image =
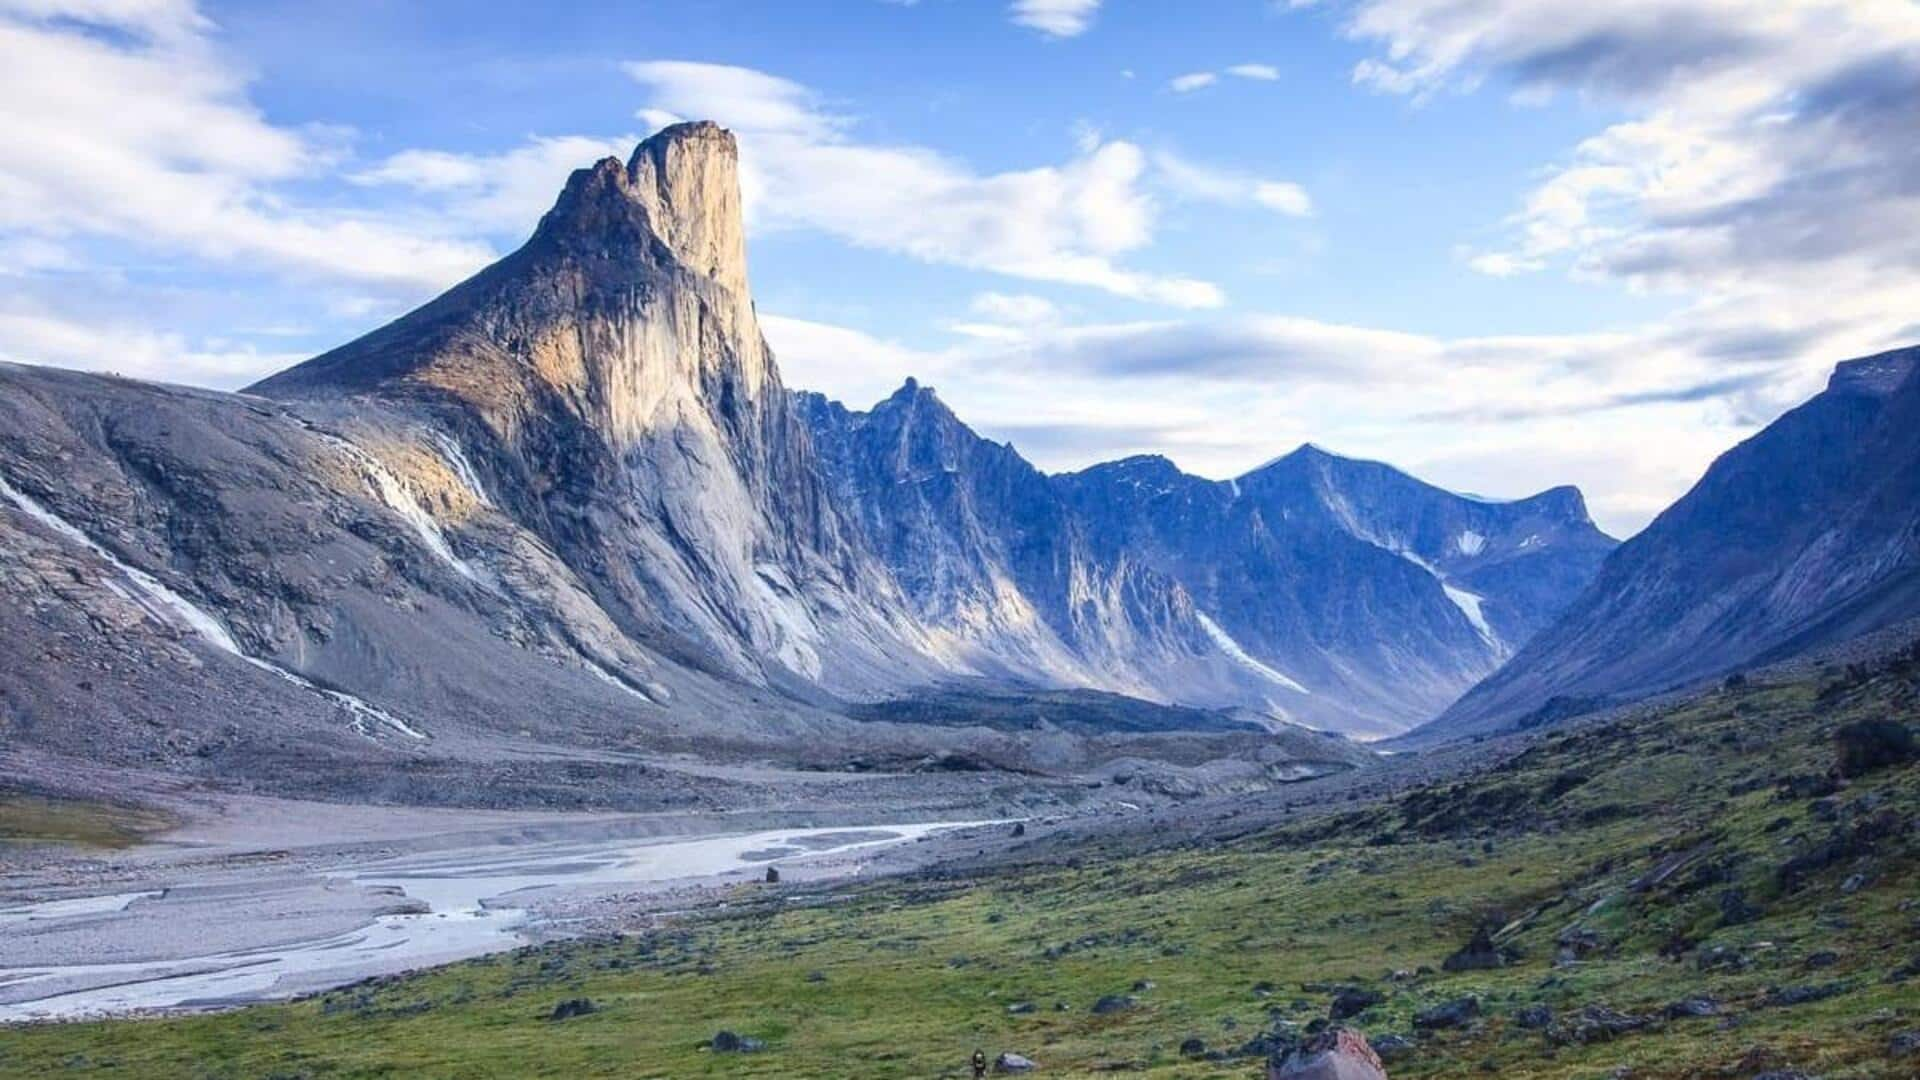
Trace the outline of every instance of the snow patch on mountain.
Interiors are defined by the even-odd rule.
[[[1236,640],[1206,614],[1195,612],[1202,628],[1218,648],[1235,662],[1261,676],[1286,688],[1302,694],[1311,694],[1309,690],[1297,681],[1248,654]]]
[[[450,469],[482,505],[492,507],[494,503],[463,450],[459,442],[441,431],[430,431],[431,438],[440,449]]]
[[[478,584],[485,584],[480,572],[455,554],[438,524],[414,497],[403,481],[371,453],[340,436],[315,431],[318,436],[354,461],[366,479],[369,489],[411,526],[422,542],[431,552],[463,577]]]
[[[1453,585],[1448,584],[1442,579],[1442,587],[1448,599],[1465,615],[1482,637],[1490,644],[1498,647],[1499,643],[1482,610],[1484,597]]]

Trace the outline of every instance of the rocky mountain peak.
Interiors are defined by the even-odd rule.
[[[739,292],[746,291],[746,264],[743,216],[738,173],[738,148],[733,134],[713,122],[704,121],[671,125],[639,144],[625,167],[631,194],[645,209],[655,231],[683,265]]]
[[[1853,392],[1882,396],[1892,393],[1908,380],[1916,366],[1920,366],[1920,345],[1887,352],[1838,364],[1829,380],[1829,390],[1840,393]]]
[[[738,176],[738,150],[733,135],[710,121],[672,125],[639,144],[625,164],[612,156],[573,173],[552,210],[543,218],[535,238],[575,252],[615,259],[634,253],[658,262],[663,255],[688,270],[744,296],[747,289],[744,227]]]
[[[1519,505],[1549,518],[1572,524],[1584,524],[1591,520],[1584,496],[1580,489],[1571,485],[1561,485],[1515,501]]]

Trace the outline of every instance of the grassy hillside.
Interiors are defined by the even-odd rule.
[[[1018,1051],[1040,1062],[1042,1076],[1258,1077],[1262,1033],[1296,1034],[1323,1020],[1336,997],[1386,1050],[1394,1077],[1748,1077],[1783,1069],[1831,1079],[1920,1075],[1920,1049],[1898,1057],[1889,1044],[1920,1027],[1919,767],[1884,766],[1834,786],[1835,729],[1862,719],[1914,718],[1919,667],[1913,661],[1790,685],[1734,687],[1634,725],[1592,726],[1556,735],[1477,779],[1216,844],[1007,870],[964,880],[917,880],[871,886],[837,902],[790,903],[756,890],[716,917],[687,920],[622,939],[544,947],[282,1006],[188,1019],[53,1026],[0,1033],[0,1075],[162,1077],[959,1077],[973,1048]],[[723,1028],[766,1043],[759,1053],[714,1053],[702,1045]],[[1451,1002],[1464,1022],[1445,1028],[1415,1017]],[[561,1000],[590,998],[596,1012],[551,1021]],[[1501,967],[1446,969],[1480,930],[1480,949],[1467,958]],[[1096,1014],[1095,1001],[1112,994],[1122,1007]]]

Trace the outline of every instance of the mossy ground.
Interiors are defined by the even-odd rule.
[[[12,846],[57,844],[89,848],[124,848],[165,827],[168,820],[154,812],[94,802],[50,798],[0,791],[0,854]]]
[[[1920,1075],[1920,1059],[1889,1057],[1889,1036],[1920,1026],[1920,981],[1889,981],[1920,952],[1920,876],[1912,828],[1920,806],[1920,768],[1895,766],[1853,781],[1825,804],[1807,793],[1833,761],[1833,729],[1860,716],[1912,715],[1916,671],[1911,664],[1836,680],[1725,690],[1646,720],[1557,734],[1487,774],[1385,803],[1218,843],[1133,855],[1090,854],[1077,865],[1016,867],[964,880],[910,880],[867,886],[826,903],[782,906],[749,893],[725,912],[630,937],[536,948],[300,1003],[191,1018],[56,1025],[0,1032],[0,1076],[251,1077],[962,1077],[971,1050],[1014,1050],[1040,1061],[1043,1076],[1259,1077],[1260,1059],[1191,1060],[1177,1049],[1190,1037],[1231,1050],[1282,1019],[1303,1026],[1326,1014],[1332,985],[1368,986],[1386,1000],[1348,1022],[1374,1035],[1413,1035],[1414,1012],[1471,993],[1484,1009],[1470,1028],[1427,1034],[1389,1068],[1394,1077],[1677,1077],[1746,1077],[1781,1068],[1834,1079]],[[1589,1005],[1647,1017],[1690,994],[1717,999],[1722,1016],[1666,1021],[1603,1041],[1579,1042],[1572,1018]],[[1440,964],[1481,925],[1521,923],[1496,939],[1518,955],[1506,968],[1446,973]],[[1781,876],[1787,861],[1891,809],[1900,825],[1801,875]],[[1555,966],[1558,936],[1574,924],[1596,933],[1600,945],[1577,964]],[[721,1028],[766,1040],[763,1053],[716,1056],[701,1045]],[[1534,1003],[1553,1008],[1558,1037],[1518,1027],[1512,1013]],[[1834,988],[1833,996],[1797,1006],[1767,1003],[1774,987]],[[590,997],[599,1011],[557,1023],[545,1019],[559,1000]],[[1722,893],[1739,888],[1753,917],[1725,926]],[[1103,994],[1132,994],[1136,1007],[1104,1016],[1088,1008]],[[1702,969],[1710,955],[1739,956],[1741,966]],[[1681,865],[1655,884],[1651,871]]]

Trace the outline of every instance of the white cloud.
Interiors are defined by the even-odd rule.
[[[1347,26],[1352,36],[1379,43],[1384,53],[1357,66],[1355,79],[1389,92],[1426,96],[1500,79],[1528,102],[1572,92],[1626,111],[1628,116],[1582,141],[1531,191],[1513,217],[1511,243],[1505,249],[1466,253],[1470,268],[1500,277],[1564,266],[1580,277],[1688,296],[1702,320],[1796,327],[1796,340],[1858,344],[1864,351],[1893,343],[1920,304],[1920,140],[1915,140],[1915,101],[1920,99],[1920,6],[1906,0],[1652,0],[1571,6],[1547,0],[1359,0]],[[1812,378],[1837,356],[1825,351],[1800,360],[1801,382]]]
[[[1042,328],[1057,325],[1062,314],[1055,304],[1044,298],[1026,294],[1012,295],[994,292],[985,292],[975,296],[968,306],[973,319],[950,322],[947,328],[956,333],[984,340],[1012,341],[1021,339]]]
[[[648,107],[670,114],[715,119],[739,133],[749,218],[758,228],[815,228],[859,246],[1026,279],[1089,286],[1127,297],[1186,307],[1215,307],[1224,302],[1219,288],[1202,280],[1124,268],[1118,258],[1144,248],[1151,240],[1156,208],[1143,183],[1147,156],[1133,143],[1089,137],[1075,156],[1061,164],[993,174],[979,174],[962,163],[924,147],[872,144],[855,139],[850,120],[824,111],[813,93],[799,84],[750,69],[683,62],[635,62],[626,70],[652,92]]]
[[[1089,29],[1101,4],[1101,0],[1016,0],[1009,6],[1009,16],[1016,24],[1030,28],[1052,37],[1061,38],[1077,36]]]
[[[1172,78],[1167,85],[1174,93],[1188,93],[1216,84],[1223,72],[1207,71],[1195,71]],[[1255,81],[1276,81],[1279,77],[1279,70],[1272,65],[1256,63],[1244,63],[1225,67],[1224,75]]]
[[[1290,216],[1301,217],[1310,216],[1313,209],[1311,197],[1300,185],[1292,182],[1253,177],[1231,170],[1201,164],[1169,151],[1155,152],[1153,160],[1157,174],[1172,192],[1182,197],[1229,205],[1258,206]]]
[[[1127,453],[1161,452],[1201,475],[1231,477],[1308,439],[1347,453],[1389,461],[1459,490],[1512,497],[1570,481],[1582,485],[1600,522],[1618,533],[1632,532],[1687,488],[1713,457],[1777,409],[1818,388],[1816,382],[1785,386],[1771,360],[1728,361],[1713,345],[1730,328],[1690,322],[1619,333],[1450,339],[1273,314],[1213,320],[1064,325],[1042,306],[976,297],[974,312],[1024,310],[1037,317],[1023,326],[1003,317],[964,331],[966,343],[947,350],[917,350],[838,327],[770,316],[767,331],[790,383],[830,394],[857,408],[879,399],[909,375],[935,383],[962,418],[992,438],[1011,438],[1042,468],[1064,471]],[[1598,423],[1610,437],[1593,438]]]
[[[182,335],[154,331],[143,326],[72,320],[38,311],[0,310],[0,359],[106,372],[153,381],[182,382],[225,388],[240,387],[307,357],[304,353],[262,351],[244,346],[223,348],[190,345]]]
[[[609,155],[624,160],[640,137],[631,134],[609,138],[578,136],[536,137],[503,153],[478,155],[416,149],[396,153],[372,168],[350,175],[351,182],[368,186],[393,185],[440,197],[440,211],[466,227],[492,234],[525,235],[551,205],[570,173]]]
[[[94,0],[10,0],[0,8],[0,99],[23,106],[0,110],[0,238],[52,241],[75,235],[121,240],[152,252],[216,262],[241,261],[269,270],[413,291],[442,286],[477,268],[491,257],[490,249],[411,221],[302,206],[277,189],[329,163],[331,133],[278,127],[265,120],[247,99],[244,78],[213,49],[206,22],[186,3]]]

